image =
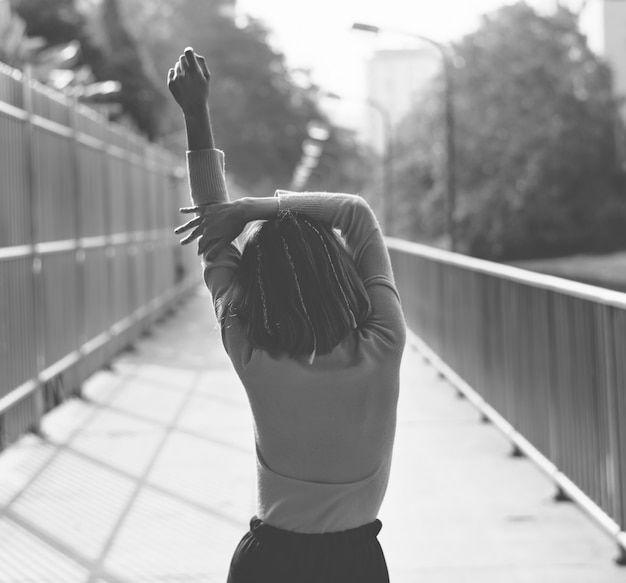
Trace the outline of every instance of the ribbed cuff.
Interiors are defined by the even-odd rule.
[[[291,211],[295,213],[304,213],[317,218],[321,217],[324,206],[323,199],[324,195],[319,193],[296,193],[289,191],[276,190],[275,196],[279,198],[278,207],[278,212]]]
[[[195,206],[215,202],[228,202],[228,193],[225,178],[225,164],[223,151],[216,149],[187,150],[187,165],[191,200]]]

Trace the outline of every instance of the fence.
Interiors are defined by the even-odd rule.
[[[616,292],[462,256],[404,241],[389,239],[389,248],[408,325],[445,364],[444,368],[456,385],[472,387],[467,393],[483,411],[514,439],[515,451],[528,454],[557,482],[560,497],[576,500],[617,540],[621,554],[617,561],[626,564],[626,329],[626,295]]]
[[[27,78],[9,67],[0,65],[0,450],[28,430],[38,429],[40,416],[79,388],[82,381],[130,344],[197,281],[197,258],[182,252],[172,228],[180,222],[177,210],[187,199],[184,174],[180,172],[180,161],[126,129],[110,123],[86,107]]]

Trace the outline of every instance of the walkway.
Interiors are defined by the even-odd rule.
[[[0,456],[0,583],[223,583],[232,552],[254,511],[254,480],[253,433],[245,396],[221,346],[207,295],[202,291],[137,346],[136,352],[121,355],[111,371],[97,373],[85,386],[86,401],[72,400],[45,418],[45,440],[29,435]],[[380,537],[394,583],[625,583],[626,571],[611,563],[617,549],[574,505],[552,503],[553,486],[528,460],[508,457],[509,444],[492,426],[479,423],[477,412],[427,366],[410,347],[404,358],[396,451],[389,489],[380,517],[384,524]]]

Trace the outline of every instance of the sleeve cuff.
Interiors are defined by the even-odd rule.
[[[323,196],[319,193],[297,193],[289,191],[277,190],[274,195],[278,198],[278,212],[291,211],[295,213],[303,213],[318,218],[321,216],[324,208]]]
[[[215,202],[228,202],[228,193],[225,178],[225,164],[223,151],[216,149],[187,150],[187,165],[191,200],[195,206]]]

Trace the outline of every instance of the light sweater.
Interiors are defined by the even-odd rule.
[[[257,516],[272,526],[303,533],[325,533],[359,527],[376,519],[387,488],[395,434],[400,365],[406,334],[405,324],[386,246],[374,214],[362,197],[346,194],[312,193],[299,194],[277,191],[279,209],[308,214],[341,231],[370,299],[371,312],[364,322],[327,354],[318,355],[311,365],[306,357],[272,356],[250,344],[235,316],[227,316],[221,331],[223,344],[246,391],[253,415],[257,458]],[[226,201],[228,197],[224,176],[224,157],[220,150],[195,150],[187,153],[191,198],[197,204]],[[240,260],[240,251],[232,243],[211,260],[203,257],[204,279],[215,305],[232,283]]]

